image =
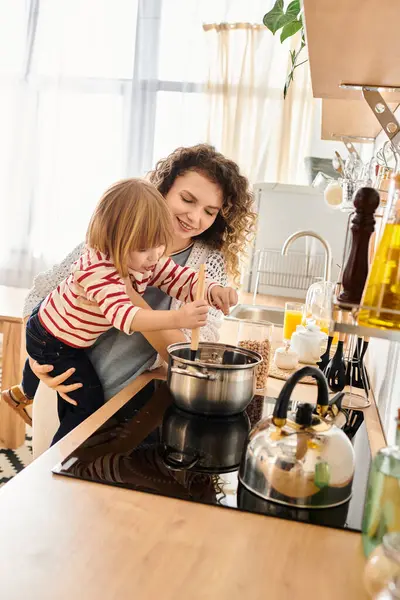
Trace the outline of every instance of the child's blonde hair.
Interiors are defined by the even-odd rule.
[[[129,253],[133,251],[140,251],[163,246],[169,247],[173,234],[171,214],[163,197],[152,184],[144,180],[132,178],[120,181],[111,186],[104,194],[100,200],[90,221],[86,237],[86,241],[89,246],[109,256],[113,261],[117,270],[122,277],[128,277],[128,263]]]

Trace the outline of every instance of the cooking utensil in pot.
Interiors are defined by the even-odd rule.
[[[198,347],[197,360],[192,362],[190,343],[178,343],[170,345],[167,349],[169,356],[169,364],[167,382],[175,402],[178,407],[189,412],[205,415],[233,415],[244,411],[254,396],[256,385],[256,369],[263,359],[257,352],[221,343],[215,343],[201,342]]]
[[[204,299],[205,287],[205,279],[206,271],[204,263],[200,265],[197,284],[196,295],[196,300]],[[191,360],[195,362],[197,354],[199,344],[200,328],[192,329],[191,346]]]

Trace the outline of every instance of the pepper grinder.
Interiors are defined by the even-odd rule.
[[[374,188],[364,187],[358,190],[355,196],[354,201],[355,213],[352,219],[351,231],[352,235],[351,248],[343,274],[342,281],[342,286],[343,290],[338,299],[339,307],[342,303],[349,304],[359,304],[361,299],[369,269],[369,249],[370,239],[375,227],[375,222],[374,213],[379,205],[380,199],[378,192]]]

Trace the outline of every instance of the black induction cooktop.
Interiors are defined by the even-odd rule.
[[[346,431],[354,446],[356,457],[356,468],[352,491],[352,497],[347,504],[328,509],[297,509],[266,501],[253,494],[243,487],[238,480],[238,469],[249,430],[262,418],[272,413],[276,399],[256,395],[245,412],[233,417],[214,418],[200,417],[184,412],[176,407],[166,384],[151,382],[61,463],[54,468],[53,472],[60,475],[191,501],[325,526],[360,531],[367,480],[371,457],[362,410],[349,410]]]

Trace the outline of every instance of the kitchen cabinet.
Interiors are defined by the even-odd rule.
[[[380,128],[375,118],[363,98],[361,89],[357,90],[340,88],[341,84],[353,84],[361,86],[396,87],[400,86],[400,72],[398,68],[400,56],[400,38],[397,32],[400,14],[399,0],[383,0],[378,3],[373,0],[335,0],[304,0],[304,16],[313,94],[315,98],[323,98],[322,139],[335,139],[335,136],[376,137]],[[383,92],[382,95],[393,112],[400,101],[400,90],[395,92]]]
[[[400,56],[400,37],[398,33],[400,10],[398,0],[354,0],[350,2],[346,0],[304,0],[304,14],[313,92],[314,97],[354,100],[362,99],[361,90],[344,90],[339,87],[342,83],[376,86],[400,86],[400,72],[398,67]],[[385,98],[393,102],[400,102],[400,91]]]

